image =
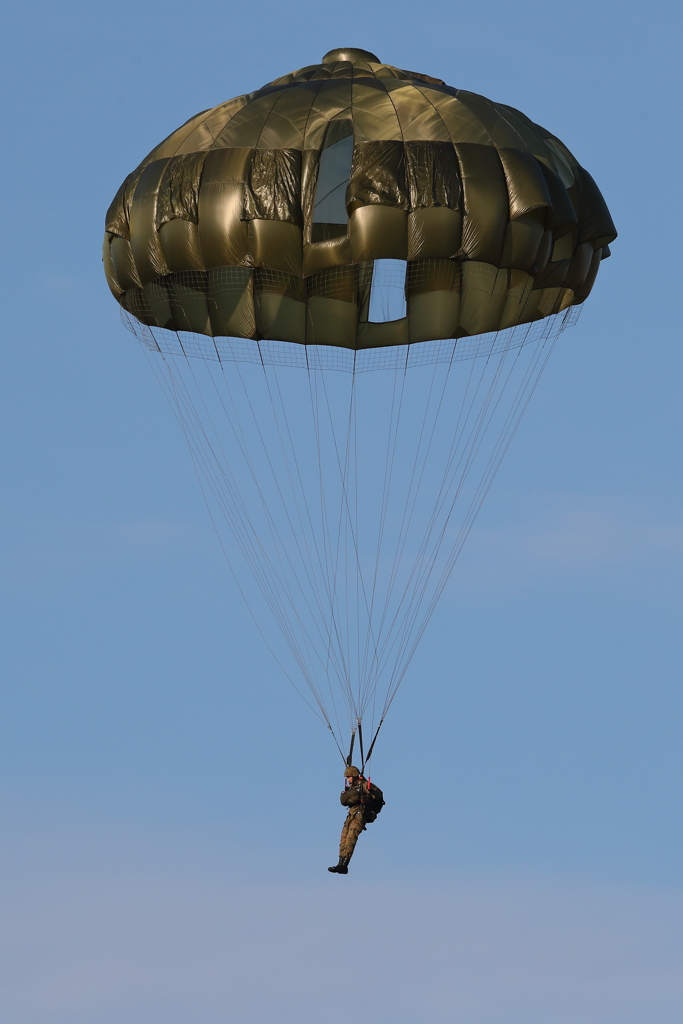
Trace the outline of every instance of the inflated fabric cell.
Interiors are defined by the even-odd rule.
[[[408,215],[404,210],[382,205],[356,207],[350,218],[349,231],[353,261],[358,262],[374,259],[407,259],[407,225]]]
[[[198,229],[203,262],[206,268],[239,265],[248,262],[249,244],[247,221],[242,219],[243,205],[243,184],[230,181],[214,181],[202,184],[198,202],[199,214]]]
[[[198,229],[197,224],[183,219],[167,220],[159,229],[158,234],[165,262],[171,272],[179,272],[187,269],[204,270]]]
[[[119,288],[123,289],[124,295],[128,290],[138,288],[142,285],[135,266],[130,240],[115,235],[111,240],[109,247],[115,278]]]
[[[164,159],[155,161],[147,166],[141,175],[134,193],[130,214],[130,240],[133,257],[138,276],[143,284],[170,272],[165,260],[156,228],[156,206],[159,187],[168,161]]]

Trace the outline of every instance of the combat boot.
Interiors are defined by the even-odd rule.
[[[333,873],[346,874],[348,873],[348,864],[351,857],[344,857],[340,856],[338,864],[334,866],[328,868],[328,871]]]

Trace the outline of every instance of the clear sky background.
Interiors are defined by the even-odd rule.
[[[683,1017],[681,802],[682,437],[680,10],[674,3],[587,2],[348,3],[89,2],[12,3],[4,15],[2,459],[2,693],[0,787],[3,820],[0,1017],[9,1024],[334,1024],[350,1019],[390,1024],[678,1024]],[[559,136],[597,179],[620,232],[578,326],[562,338],[391,713],[373,767],[389,803],[362,839],[348,879],[329,875],[341,824],[339,760],[331,740],[273,665],[226,571],[180,434],[136,341],[122,327],[99,263],[103,215],[121,180],[157,142],[193,114],[311,62],[340,44],[365,47],[385,60],[511,104]]]

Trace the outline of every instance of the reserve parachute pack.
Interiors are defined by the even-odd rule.
[[[385,803],[381,789],[371,782],[363,783],[362,802],[364,809],[364,819],[367,824],[373,822],[381,811]]]

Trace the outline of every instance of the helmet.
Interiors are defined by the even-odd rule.
[[[349,766],[345,768],[344,775],[345,778],[354,777],[360,776],[360,772],[358,768],[354,766]]]

